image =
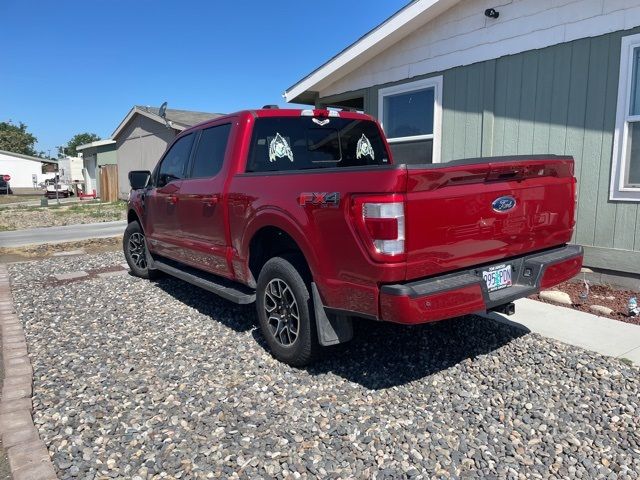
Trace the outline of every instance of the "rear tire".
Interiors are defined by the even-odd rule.
[[[304,264],[297,256],[273,257],[265,263],[259,275],[256,292],[256,305],[262,333],[275,358],[294,367],[300,367],[310,364],[320,351],[308,279]]]
[[[148,268],[147,259],[146,243],[144,233],[139,223],[135,221],[128,224],[125,230],[123,238],[123,249],[125,257],[132,273],[140,278],[151,279],[157,278],[159,271]]]

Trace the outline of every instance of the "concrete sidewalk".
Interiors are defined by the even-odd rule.
[[[12,231],[0,232],[0,247],[18,247],[20,246],[79,241],[96,238],[105,238],[118,236],[122,235],[127,225],[127,221],[117,221],[88,224],[83,224],[55,227],[38,228]]]
[[[509,317],[495,313],[490,313],[485,316],[500,322],[522,327],[529,330],[565,343],[577,346],[609,356],[628,359],[640,366],[640,326],[598,316],[568,308],[553,305],[529,299],[522,299],[515,302],[516,306],[516,313]]]

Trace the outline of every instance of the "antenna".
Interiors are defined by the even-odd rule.
[[[161,117],[166,119],[166,110],[168,102],[166,101],[164,102],[163,102],[159,109],[159,111],[158,115]]]
[[[172,128],[171,122],[167,120],[166,115],[166,111],[168,102],[166,101],[164,102],[163,102],[159,108],[158,115],[164,120],[166,128]]]

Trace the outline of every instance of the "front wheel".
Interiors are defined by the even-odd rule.
[[[319,347],[308,282],[304,281],[305,272],[302,262],[295,257],[275,257],[266,262],[259,275],[257,286],[256,304],[262,332],[274,356],[279,360],[292,366],[301,367],[311,363],[319,351]]]
[[[149,268],[147,258],[146,245],[144,233],[138,222],[135,221],[128,224],[125,230],[123,240],[123,249],[126,260],[133,274],[141,278],[152,279],[157,276],[158,271]]]

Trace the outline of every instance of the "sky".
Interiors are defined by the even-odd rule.
[[[55,156],[56,146],[65,144],[75,133],[90,132],[107,139],[134,104],[157,106],[167,100],[169,108],[225,113],[270,104],[285,105],[282,92],[407,4],[409,0],[344,0],[194,1],[190,2],[138,0],[0,0],[0,30],[3,34],[0,49],[0,121],[23,122],[38,139],[36,149]]]

